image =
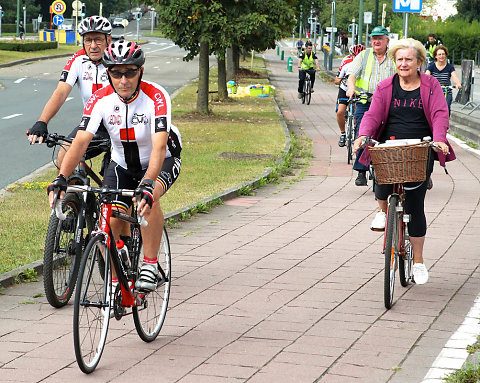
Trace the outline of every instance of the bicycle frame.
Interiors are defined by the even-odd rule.
[[[393,184],[393,191],[388,198],[388,203],[394,195],[398,198],[399,203],[396,207],[397,218],[398,226],[398,236],[399,240],[398,243],[398,247],[396,250],[396,256],[405,256],[404,239],[405,225],[406,223],[404,218],[405,214],[404,209],[405,194],[404,193],[403,184]],[[383,249],[382,253],[385,253],[386,240],[388,229],[388,223],[386,223],[384,238]],[[388,215],[388,211],[389,203],[387,205],[387,217]]]

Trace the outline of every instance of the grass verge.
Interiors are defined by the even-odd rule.
[[[265,169],[274,166],[276,160],[282,153],[285,141],[285,136],[271,97],[265,98],[237,98],[222,102],[216,101],[216,94],[212,92],[211,115],[205,116],[195,113],[197,87],[195,83],[184,88],[172,103],[173,121],[180,129],[183,145],[181,175],[169,193],[162,198],[162,207],[165,213],[171,212],[214,194],[258,177]],[[45,191],[46,186],[55,176],[56,171],[52,171],[31,182],[11,187],[12,194],[5,197],[0,203],[0,274],[17,268],[43,258],[44,240],[50,211],[48,207]],[[265,69],[258,69],[254,72],[242,70],[242,76],[238,80],[240,86],[268,82]],[[266,158],[257,158],[245,159],[245,156],[222,157],[220,153],[263,154],[271,155]],[[216,90],[216,71],[211,72],[211,91]],[[199,206],[194,213],[207,212],[212,206]],[[254,67],[264,67],[263,60],[255,58]],[[93,167],[98,169],[99,159],[93,163]],[[250,65],[249,59],[244,65]]]
[[[30,52],[24,52],[6,51],[0,50],[0,64],[8,63],[14,61],[30,58],[34,58],[55,55],[62,54],[66,54],[73,53],[79,50],[81,47],[68,44],[59,44],[59,48],[55,49],[42,50]]]

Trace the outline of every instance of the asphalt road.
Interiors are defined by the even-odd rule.
[[[31,146],[27,144],[25,133],[39,117],[44,106],[57,84],[62,69],[66,62],[66,57],[29,63],[0,69],[0,133],[2,140],[0,158],[2,165],[0,169],[0,189],[37,169],[50,161],[52,156],[51,150],[39,145]],[[186,62],[181,61],[186,52],[168,40],[160,38],[148,38],[149,43],[144,45],[147,58],[145,69],[144,79],[159,83],[170,93],[192,80],[198,76],[198,61]],[[49,124],[49,131],[64,134],[69,133],[80,121],[82,110],[82,104],[79,91],[76,87],[72,91],[68,100]],[[132,30],[136,26],[132,25],[127,31],[127,37],[135,37]]]

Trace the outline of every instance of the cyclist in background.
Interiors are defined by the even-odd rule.
[[[301,36],[298,41],[297,39],[296,45],[297,51],[297,55],[300,56],[303,50],[304,42],[303,43]]]
[[[432,137],[442,151],[430,157],[427,167],[427,179],[433,170],[434,158],[439,161],[441,166],[445,166],[445,162],[455,160],[455,154],[446,137],[449,126],[449,120],[444,95],[438,82],[432,77],[419,72],[419,68],[426,59],[426,51],[422,43],[410,38],[400,40],[393,45],[388,53],[391,58],[395,60],[397,70],[396,74],[379,83],[373,97],[370,109],[364,115],[359,131],[359,136],[354,143],[354,151],[357,151],[363,139],[367,136],[380,142],[384,142],[393,136],[397,139],[421,139],[426,136]],[[427,181],[420,182],[405,183],[405,213],[411,215],[408,230],[412,246],[414,259],[413,272],[414,279],[417,284],[425,284],[428,279],[428,271],[424,264],[423,257],[423,250],[427,226],[424,208],[424,203],[427,187]],[[378,211],[371,225],[371,230],[380,231],[385,229],[387,202],[388,196],[393,192],[393,184],[375,184],[375,195],[378,205]],[[368,150],[364,150],[359,160],[365,165],[370,164],[370,156]]]
[[[450,116],[451,112],[452,94],[452,89],[446,87],[451,86],[451,80],[452,78],[457,89],[461,89],[461,83],[459,78],[455,70],[454,66],[447,61],[448,53],[448,48],[442,45],[439,45],[434,49],[433,54],[436,61],[431,63],[428,67],[425,73],[431,75],[437,79],[443,88],[447,103]]]
[[[428,40],[425,44],[425,48],[427,52],[427,64],[429,65],[433,62],[434,62],[435,57],[434,52],[435,48],[440,45],[444,45],[440,39],[436,38],[435,34],[431,33],[428,36]]]
[[[338,143],[338,147],[344,147],[346,142],[345,127],[345,114],[348,101],[349,98],[345,95],[348,88],[346,82],[348,77],[346,73],[349,66],[353,60],[359,53],[365,49],[365,46],[359,44],[352,46],[349,50],[350,54],[345,57],[342,61],[339,67],[338,72],[334,80],[335,85],[339,85],[339,89],[337,99],[337,105],[336,109],[337,123],[339,127],[340,131],[340,137]]]
[[[312,87],[311,91],[313,94],[314,90],[313,89],[315,81],[315,69],[320,70],[318,58],[313,51],[313,46],[311,42],[307,41],[305,45],[305,50],[299,57],[298,66],[299,74],[298,97],[300,100],[303,95],[303,90],[306,73],[307,72],[309,73]]]
[[[46,104],[38,120],[29,131],[28,139],[32,145],[38,140],[41,144],[48,134],[47,125],[60,109],[69,95],[74,85],[78,85],[84,106],[95,91],[108,85],[109,83],[106,69],[101,60],[105,49],[111,41],[111,35],[112,27],[110,23],[106,18],[98,16],[92,16],[84,19],[80,24],[78,30],[83,39],[83,49],[78,51],[70,57],[61,74],[57,87]],[[57,158],[58,166],[61,166],[62,161],[69,146],[65,145],[66,150],[59,150]],[[108,138],[108,134],[105,128],[101,127],[96,138]],[[87,154],[87,158],[91,158],[100,154],[100,151],[93,151],[89,150]],[[78,126],[69,135],[70,138],[74,138],[78,130]]]
[[[105,173],[104,186],[111,188],[136,189],[142,194],[141,202],[137,200],[139,214],[147,219],[149,225],[142,228],[144,258],[136,288],[145,291],[151,291],[156,288],[158,279],[157,256],[161,242],[164,220],[159,201],[160,197],[168,190],[178,177],[181,166],[181,138],[177,128],[171,125],[171,104],[169,95],[160,85],[141,80],[144,70],[145,55],[141,47],[134,42],[120,40],[109,45],[103,56],[103,62],[106,67],[111,84],[97,91],[89,100],[84,109],[84,114],[76,136],[60,168],[59,175],[48,188],[50,204],[52,207],[55,187],[64,192],[67,188],[66,179],[72,172],[102,123],[106,128],[112,142],[112,159]],[[112,217],[111,228],[114,238],[126,237],[124,243],[130,243],[130,229],[128,223]],[[126,213],[133,202],[131,198],[117,196],[113,204],[115,208]],[[114,274],[112,283],[119,283]]]

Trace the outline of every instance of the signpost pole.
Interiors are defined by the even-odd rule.
[[[333,0],[332,3],[332,30],[330,36],[330,53],[328,66],[328,70],[332,71],[333,62],[333,58],[335,51],[335,38],[336,34],[335,29],[335,20],[336,4],[335,0]]]

